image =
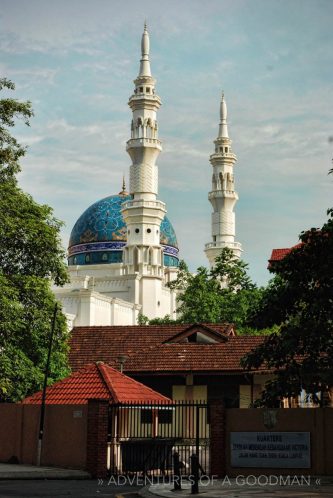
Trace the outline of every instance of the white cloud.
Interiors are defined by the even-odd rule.
[[[237,237],[243,244],[245,252],[258,279],[266,279],[266,260],[272,247],[294,243],[301,229],[309,223],[320,225],[330,204],[332,185],[327,178],[332,152],[327,138],[332,134],[332,118],[330,69],[333,65],[331,46],[332,32],[329,22],[331,9],[328,2],[321,10],[309,2],[294,2],[283,9],[283,25],[276,3],[213,0],[205,4],[198,0],[171,1],[166,3],[149,0],[143,4],[133,0],[88,2],[83,0],[49,2],[34,0],[25,3],[2,0],[0,45],[2,54],[1,72],[16,80],[20,98],[30,98],[36,110],[31,129],[19,130],[19,140],[31,146],[23,163],[22,185],[40,201],[53,204],[57,216],[67,222],[64,238],[68,237],[72,225],[84,209],[95,200],[120,190],[122,174],[128,175],[130,160],[125,150],[131,116],[127,104],[138,69],[142,23],[147,14],[151,33],[153,74],[158,78],[157,91],[164,103],[159,113],[160,133],[164,150],[159,158],[160,190],[178,234],[182,253],[194,268],[205,263],[203,248],[210,237],[210,206],[207,198],[211,175],[209,159],[218,130],[220,92],[225,89],[229,112],[229,131],[238,160],[235,170],[236,185],[240,198],[237,208]]]

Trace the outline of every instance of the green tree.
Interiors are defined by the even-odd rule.
[[[188,276],[186,288],[180,295],[178,300],[180,304],[178,310],[177,310],[180,316],[179,320],[183,323],[204,322],[219,322],[221,317],[220,310],[220,284],[217,279],[211,278],[210,273],[205,267],[199,267],[196,274]]]
[[[173,289],[184,290],[188,284],[188,281],[191,276],[187,265],[185,261],[184,260],[180,260],[178,270],[177,279],[172,281],[167,284],[169,288]]]
[[[37,204],[31,197],[19,188],[16,175],[20,170],[19,162],[26,151],[11,134],[9,129],[20,119],[28,126],[33,113],[30,102],[21,102],[11,98],[1,98],[0,104],[0,287],[0,401],[16,401],[42,387],[52,317],[55,304],[55,298],[49,286],[52,280],[58,285],[65,283],[68,278],[64,258],[65,254],[61,246],[59,234],[61,223],[53,217],[52,210],[49,206]],[[68,372],[66,319],[60,311],[57,316],[55,337],[49,376],[50,382],[63,377]],[[0,79],[0,90],[15,90],[14,84],[6,79]]]
[[[313,228],[300,234],[301,245],[290,252],[283,260],[276,262],[271,270],[277,275],[263,299],[263,307],[257,317],[262,323],[268,323],[270,319],[268,315],[271,309],[275,318],[280,325],[280,331],[271,335],[263,344],[244,358],[243,363],[247,369],[258,369],[262,364],[276,372],[276,377],[267,385],[259,404],[271,406],[279,402],[279,398],[297,396],[303,388],[315,400],[319,398],[323,403],[324,393],[329,391],[333,385],[333,221],[333,210],[328,210],[328,219],[321,229]],[[321,397],[316,396],[319,392],[323,393]]]
[[[214,267],[210,273],[212,277],[221,281],[230,292],[236,292],[240,290],[248,290],[250,291],[256,288],[255,284],[251,280],[247,272],[248,270],[248,265],[242,260],[236,257],[232,250],[226,246],[216,258]]]
[[[26,151],[26,148],[21,146],[17,141],[10,133],[8,129],[9,128],[14,126],[17,119],[22,120],[29,127],[29,120],[33,115],[30,101],[24,102],[19,102],[18,100],[9,98],[2,98],[0,101],[0,181],[1,185],[4,181],[16,183],[16,179],[15,175],[20,171],[19,159],[23,157]],[[0,79],[0,91],[4,90],[14,90],[15,86],[11,81],[5,78]]]
[[[260,333],[253,328],[251,319],[260,303],[262,294],[262,289],[257,288],[248,275],[248,265],[236,257],[231,249],[225,247],[216,259],[216,265],[210,271],[203,267],[198,268],[196,275],[189,273],[187,268],[184,264],[178,278],[173,284],[174,288],[180,289],[178,310],[179,316],[178,321],[183,323],[200,322],[227,322],[234,323],[240,333],[255,334]]]

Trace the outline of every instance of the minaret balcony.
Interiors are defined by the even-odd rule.
[[[141,93],[133,94],[130,98],[128,104],[133,111],[138,109],[142,109],[153,110],[155,111],[160,108],[161,104],[161,100],[159,96],[155,94],[148,94],[145,92],[139,92]]]
[[[127,141],[126,150],[136,147],[149,147],[156,148],[160,150],[162,150],[162,143],[159,139],[153,138],[142,137],[140,138],[136,138],[130,139]]]
[[[230,152],[226,153],[227,152],[216,152],[210,155],[210,161],[213,166],[216,165],[221,164],[219,163],[223,162],[234,165],[233,164],[237,161],[237,157],[234,153]]]
[[[210,192],[209,191],[208,198],[209,200],[219,198],[234,198],[238,199],[238,194],[233,190],[215,190]]]
[[[236,158],[236,155],[232,152],[215,152],[209,157],[214,158],[218,158],[222,157],[231,158]]]
[[[237,242],[211,242],[206,244],[205,245],[205,250],[212,249],[212,248],[217,249],[221,249],[221,250],[226,247],[228,247],[235,250],[242,250],[242,246],[241,243]]]
[[[129,104],[132,101],[142,100],[144,98],[145,100],[153,102],[157,102],[159,105],[160,107],[161,103],[161,100],[159,96],[157,94],[153,93],[147,93],[147,92],[143,90],[141,91],[137,91],[137,93],[131,95],[131,96],[129,99]]]
[[[166,204],[162,202],[157,200],[150,201],[148,200],[139,199],[137,200],[133,200],[127,201],[122,204],[122,211],[129,208],[150,208],[162,210],[164,211],[162,212],[166,212],[165,205]]]

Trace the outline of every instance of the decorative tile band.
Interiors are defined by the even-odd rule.
[[[88,252],[105,251],[118,251],[123,249],[127,242],[100,242],[98,243],[93,243],[81,244],[73,246],[68,249],[68,255],[70,256],[74,254],[84,253]]]
[[[162,245],[164,253],[170,255],[177,257],[178,257],[179,251],[177,248],[170,246],[166,245]]]
[[[76,254],[94,252],[100,252],[117,251],[121,250],[126,246],[126,242],[101,242],[97,243],[91,243],[81,244],[73,246],[68,249],[68,257]],[[162,245],[164,254],[170,255],[178,257],[179,250],[174,247],[166,245]]]

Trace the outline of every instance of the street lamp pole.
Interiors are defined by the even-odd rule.
[[[40,419],[39,434],[38,438],[37,455],[37,466],[40,466],[41,462],[42,441],[43,437],[44,427],[45,412],[46,392],[49,370],[51,355],[54,333],[58,306],[56,302],[54,309],[53,317],[52,322],[51,332],[49,340],[48,353],[46,366],[45,371],[41,405]]]

